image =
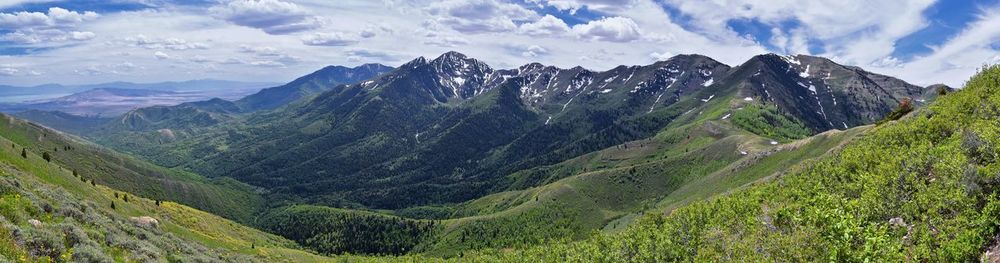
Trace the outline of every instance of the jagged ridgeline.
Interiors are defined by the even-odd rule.
[[[923,107],[948,88],[924,88],[817,57],[761,55],[733,68],[701,55],[682,55],[646,66],[622,66],[601,72],[577,67],[565,69],[533,63],[513,69],[494,69],[482,62],[452,51],[432,60],[418,58],[395,69],[371,70],[372,65],[349,69],[328,68],[251,96],[262,100],[272,93],[299,96],[263,107],[247,107],[248,103],[217,100],[139,109],[95,126],[92,120],[71,121],[73,131],[99,143],[179,171],[215,178],[231,178],[254,187],[265,204],[252,218],[253,224],[324,254],[461,256],[477,250],[514,249],[519,253],[560,240],[589,240],[595,232],[612,233],[624,231],[647,214],[668,211],[803,167],[860,137],[886,116],[900,117],[909,112],[899,105]],[[66,120],[74,117],[36,112],[20,116],[45,120]]]
[[[864,137],[845,146],[841,151],[795,171],[726,195],[666,211],[651,213],[620,234],[598,235],[586,241],[534,247],[530,249],[509,251],[495,250],[465,254],[465,261],[595,262],[635,261],[640,262],[705,261],[794,261],[883,262],[924,261],[937,262],[996,261],[1000,250],[998,235],[1000,204],[998,199],[1000,142],[1000,66],[991,66],[972,78],[962,90],[943,96],[929,106],[897,121],[888,122],[867,132]]]
[[[165,166],[180,168],[211,177],[229,177],[314,204],[395,209],[420,205],[458,203],[510,188],[512,183],[507,176],[524,169],[554,164],[589,152],[653,135],[685,115],[699,115],[692,110],[711,101],[733,102],[744,110],[732,112],[740,127],[782,142],[830,130],[872,123],[894,108],[904,96],[926,102],[924,88],[815,57],[760,55],[735,69],[701,55],[682,55],[647,66],[622,66],[602,72],[579,68],[563,69],[534,63],[514,69],[493,69],[484,63],[452,51],[432,60],[420,58],[371,79],[354,84],[329,87],[328,91],[274,110],[246,114],[189,104],[159,109],[142,109],[129,113],[88,137],[119,150],[134,153]],[[292,83],[312,83],[326,75],[317,72]]]

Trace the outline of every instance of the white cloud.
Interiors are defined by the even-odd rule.
[[[635,0],[544,0],[545,4],[552,6],[560,10],[568,10],[575,14],[577,10],[586,7],[591,10],[594,10],[602,12],[619,12],[628,8],[636,2]],[[544,2],[541,0],[533,0],[533,2]]]
[[[809,54],[808,39],[814,39],[821,43],[826,51],[819,55],[839,58],[845,63],[865,65],[893,53],[895,41],[922,28],[927,24],[921,13],[933,4],[935,0],[878,0],[808,1],[778,0],[769,1],[755,0],[687,1],[679,0],[663,0],[665,4],[673,6],[691,18],[690,24],[694,26],[698,32],[718,39],[733,39],[740,37],[728,27],[727,22],[737,19],[758,21],[776,28],[773,39],[766,40],[779,47],[779,52]],[[872,15],[871,10],[878,10],[881,15]],[[791,21],[795,27],[787,28]]]
[[[563,20],[547,14],[538,20],[534,22],[522,24],[519,29],[521,33],[529,35],[540,36],[553,36],[563,34],[571,30],[569,27]]]
[[[509,54],[520,56],[527,58],[535,58],[547,55],[550,53],[550,50],[541,46],[537,45],[521,44],[509,44],[505,46]]]
[[[13,76],[20,73],[20,70],[16,68],[7,66],[0,66],[0,76]]]
[[[160,51],[156,51],[155,53],[154,51],[154,56],[158,59],[163,60],[170,59],[170,57],[169,55],[165,53]]]
[[[579,65],[599,71],[619,65],[644,64],[678,54],[704,54],[734,67],[754,55],[769,52],[804,53],[819,42],[825,50],[820,55],[920,84],[943,82],[953,85],[967,78],[980,65],[1000,59],[1000,53],[983,44],[998,43],[989,26],[999,23],[995,20],[984,22],[940,46],[933,47],[934,53],[912,59],[891,57],[894,43],[899,37],[927,23],[921,12],[927,1],[872,1],[808,2],[748,0],[687,1],[661,0],[492,0],[459,1],[395,0],[336,0],[279,0],[238,1],[220,0],[216,7],[206,10],[168,3],[152,9],[87,15],[87,11],[50,11],[34,14],[9,13],[8,23],[35,24],[33,28],[17,30],[5,27],[7,35],[0,36],[30,47],[43,47],[27,54],[0,57],[0,62],[12,64],[18,75],[0,78],[3,84],[40,84],[44,82],[87,83],[123,80],[142,82],[204,78],[237,79],[260,81],[286,81],[328,65],[351,65],[376,62],[394,66],[419,56],[434,57],[453,49],[498,67],[515,67],[532,61],[566,68]],[[731,19],[749,19],[779,28],[771,39],[753,39],[736,33],[725,25]],[[531,11],[558,6],[569,11],[585,9],[607,18],[570,26],[557,17]],[[664,2],[676,6],[693,27],[680,27],[661,6]],[[866,10],[882,10],[891,16],[864,16]],[[45,69],[45,77],[30,77],[32,69]],[[156,51],[169,55],[170,59],[162,61],[155,56]],[[135,67],[126,72],[125,59]],[[763,48],[761,42],[778,48],[774,50]],[[982,19],[993,16],[984,12]]]
[[[345,46],[352,45],[358,42],[357,38],[351,35],[345,33],[339,32],[334,32],[330,33],[316,33],[302,37],[302,43],[306,45],[315,46]]]
[[[579,37],[585,39],[616,42],[631,42],[639,39],[643,36],[638,25],[630,18],[617,16],[615,17],[610,17],[592,21],[586,24],[577,25],[572,28],[573,32]]]
[[[82,12],[82,13],[57,7],[50,7],[48,13],[32,12],[0,13],[0,28],[11,29],[36,28],[43,27],[59,27],[72,26],[85,21],[93,20],[99,17],[97,13],[90,11]]]
[[[32,12],[0,13],[0,30],[10,30],[10,32],[0,35],[0,40],[8,41],[21,44],[36,44],[51,45],[55,42],[80,41],[90,40],[96,37],[95,33],[87,31],[78,31],[74,30],[80,23],[96,19],[100,16],[92,11],[80,12],[72,11],[57,7],[48,8],[48,13]]]
[[[525,22],[538,18],[538,14],[519,5],[492,0],[449,0],[436,2],[427,7],[426,11],[435,17],[436,22],[449,27],[459,32],[468,33],[508,32],[517,29],[516,22]]]
[[[145,48],[147,49],[162,50],[178,50],[201,49],[208,49],[209,45],[204,43],[196,42],[190,42],[186,40],[172,37],[163,39],[151,38],[141,34],[133,36],[124,39],[126,45]]]
[[[238,25],[256,28],[260,29],[269,34],[287,34],[319,28],[322,24],[318,18],[296,4],[277,0],[233,0],[226,3],[210,8],[209,11],[216,17],[233,23]]]
[[[467,39],[459,37],[451,36],[430,36],[427,40],[423,41],[423,44],[428,45],[442,47],[456,47],[466,45],[470,43]]]
[[[653,52],[649,54],[649,57],[654,61],[663,61],[668,59],[674,56],[675,55],[670,52]]]
[[[982,10],[975,22],[971,23],[963,30],[940,46],[932,47],[933,52],[925,56],[917,57],[910,61],[897,65],[890,65],[886,67],[871,67],[872,70],[879,71],[922,85],[941,83],[958,88],[984,64],[1000,62],[1000,51],[995,50],[991,45],[1000,42],[1000,14],[1000,7]]]
[[[21,44],[52,44],[52,42],[80,41],[84,41],[92,39],[96,37],[96,34],[92,32],[80,31],[67,31],[56,29],[24,29],[1,35],[0,36],[0,40],[8,41]]]

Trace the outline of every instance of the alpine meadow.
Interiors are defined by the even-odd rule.
[[[1000,1],[912,1],[459,0],[321,1],[316,0],[108,1],[0,1],[0,262],[973,262],[1000,262]]]

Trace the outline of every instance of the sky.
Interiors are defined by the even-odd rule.
[[[0,85],[83,84],[117,81],[146,82],[173,81],[209,78],[246,81],[286,82],[328,65],[355,66],[369,62],[397,66],[420,56],[431,58],[455,50],[499,68],[512,68],[532,62],[568,68],[577,66],[604,71],[618,65],[645,65],[680,54],[703,54],[735,67],[753,56],[766,53],[815,55],[896,77],[918,85],[942,83],[958,88],[983,65],[1000,63],[1000,0],[963,1],[885,0],[796,1],[788,0],[477,0],[178,0],[0,0]]]

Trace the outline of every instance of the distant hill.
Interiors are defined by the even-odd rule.
[[[10,99],[0,101],[9,101],[0,105],[0,111],[10,113],[30,110],[53,111],[59,111],[76,115],[87,116],[113,117],[134,109],[152,106],[170,106],[186,102],[205,100],[218,97],[233,100],[242,98],[272,84],[209,80],[197,80],[195,81],[140,84],[122,82],[77,86],[64,86],[52,85],[52,88],[12,88],[8,93]],[[61,93],[48,93],[47,92],[72,92],[68,96]],[[10,95],[18,92],[25,93],[21,95]],[[0,99],[6,95],[0,93]],[[26,98],[19,101],[15,98]]]

